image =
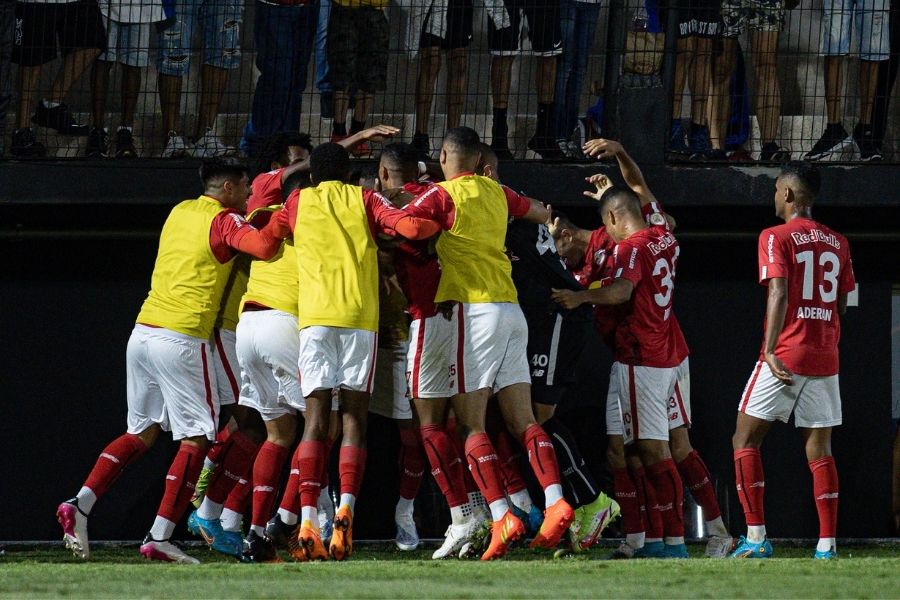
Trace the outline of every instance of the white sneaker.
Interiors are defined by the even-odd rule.
[[[735,541],[733,537],[710,536],[708,540],[705,553],[707,557],[714,558],[726,558],[731,552],[733,550]]]
[[[229,155],[234,153],[234,148],[228,146],[217,137],[211,127],[207,128],[203,136],[197,140],[195,144],[189,151],[190,155],[195,158],[209,158]]]
[[[397,529],[395,541],[396,546],[402,551],[413,551],[418,547],[420,540],[415,523],[411,514],[403,513],[395,513],[395,522]]]
[[[162,158],[184,158],[188,152],[188,147],[183,137],[179,135],[176,131],[169,131],[167,137],[167,142],[162,154]]]
[[[467,542],[472,534],[476,531],[479,524],[479,520],[471,518],[464,523],[456,525],[451,524],[446,531],[444,542],[440,548],[433,553],[432,559],[439,560],[447,558],[456,554],[459,549]]]
[[[67,549],[71,550],[76,558],[88,559],[90,554],[87,527],[87,515],[82,512],[78,506],[78,498],[73,498],[60,504],[57,510],[57,519],[63,530],[63,540]]]
[[[145,539],[139,550],[141,555],[148,559],[185,564],[200,564],[199,560],[188,555],[168,540],[159,541],[154,539],[148,534]]]

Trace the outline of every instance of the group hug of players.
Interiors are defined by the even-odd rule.
[[[366,424],[369,410],[398,420],[401,444],[399,498],[395,512],[398,548],[411,551],[419,545],[412,507],[427,464],[450,508],[450,526],[434,558],[480,554],[483,561],[502,557],[513,543],[530,535],[532,547],[579,552],[596,543],[605,527],[621,514],[625,536],[614,558],[687,558],[682,505],[685,486],[703,510],[709,537],[707,556],[768,558],[773,552],[765,533],[760,445],[772,422],[793,416],[804,436],[821,528],[816,558],[834,558],[839,481],[830,449],[831,428],[841,423],[837,354],[840,316],[855,285],[846,238],[810,218],[820,182],[811,166],[787,167],[775,182],[776,215],[785,222],[762,232],[759,243],[759,282],[769,287],[761,356],[740,399],[734,447],[737,489],[748,524],[747,536],[734,540],[722,520],[709,472],[690,442],[690,384],[687,347],[673,309],[673,294],[680,250],[671,216],[664,214],[636,164],[616,141],[592,140],[583,148],[589,156],[616,159],[626,186],[613,186],[604,175],[590,176],[588,195],[599,201],[603,226],[592,232],[499,183],[498,159],[471,128],[449,130],[431,178],[414,149],[403,143],[386,144],[371,188],[352,182],[348,148],[361,141],[389,137],[398,130],[382,125],[315,149],[303,134],[278,134],[267,145],[265,171],[250,182],[246,167],[229,158],[206,162],[200,169],[205,194],[176,205],[163,226],[150,289],[127,346],[127,431],[104,448],[79,492],[56,510],[66,546],[80,558],[89,558],[87,516],[121,472],[168,430],[181,444],[166,477],[164,497],[139,553],[152,560],[199,563],[170,540],[193,500],[187,528],[217,551],[256,563],[278,561],[281,547],[297,562],[350,557],[355,506],[366,463]],[[608,463],[614,481],[614,500],[601,491],[571,434],[553,412],[569,388],[592,326],[615,352],[606,404]],[[517,459],[523,450],[544,495],[542,512],[531,501]],[[333,497],[328,482],[329,458],[337,441],[339,481]],[[251,514],[246,538],[242,518]]]

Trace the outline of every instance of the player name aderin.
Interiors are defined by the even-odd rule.
[[[801,319],[809,319],[831,321],[833,311],[832,309],[828,309],[816,307],[806,307],[802,306],[798,308],[796,318]]]
[[[817,242],[823,242],[837,249],[841,248],[841,244],[837,236],[833,234],[827,234],[817,229],[811,229],[809,233],[795,232],[791,232],[791,238],[797,246],[805,244]]]

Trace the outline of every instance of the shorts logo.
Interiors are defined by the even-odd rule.
[[[532,378],[537,378],[542,377],[546,374],[544,369],[534,369],[531,374]]]
[[[22,46],[23,44],[24,27],[22,18],[15,18],[14,44],[16,46]]]

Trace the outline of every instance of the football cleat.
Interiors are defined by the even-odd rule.
[[[619,516],[620,508],[617,502],[601,492],[597,499],[590,504],[583,507],[579,529],[581,549],[587,549],[599,540],[605,528]]]
[[[297,524],[291,525],[285,524],[277,513],[273,518],[269,520],[265,528],[265,534],[267,539],[278,549],[287,549],[292,542],[296,544],[297,534]]]
[[[625,541],[620,543],[619,547],[606,557],[609,560],[619,560],[636,558],[636,553],[643,549],[636,549]]]
[[[511,544],[525,535],[525,528],[523,524],[509,509],[504,515],[501,520],[493,522],[491,526],[491,540],[487,549],[481,557],[481,560],[485,561],[498,559],[504,556]]]
[[[352,553],[352,512],[348,506],[342,506],[336,513],[333,523],[333,531],[329,547],[329,553],[332,558],[339,561],[344,560],[350,557]]]
[[[837,559],[837,555],[836,550],[832,547],[830,550],[824,551],[816,550],[814,555],[814,559],[819,560],[830,560]]]
[[[214,551],[240,559],[243,559],[243,539],[240,532],[223,530],[220,519],[201,519],[195,510],[189,515],[187,526],[189,532],[202,538]]]
[[[169,540],[154,540],[148,532],[140,548],[140,554],[150,560],[155,560],[185,564],[200,564],[199,560],[188,555]]]
[[[473,519],[475,523],[473,531],[468,540],[460,547],[459,556],[460,559],[466,559],[479,558],[484,552],[488,546],[491,536],[492,522],[490,518],[474,518],[473,514]]]
[[[686,559],[690,558],[685,543],[679,544],[664,544],[664,553],[666,558],[677,559]]]
[[[418,547],[420,540],[412,515],[404,513],[400,514],[395,514],[395,522],[397,529],[395,540],[396,547],[402,551],[413,551]]]
[[[245,555],[245,559],[257,563],[279,563],[284,561],[278,556],[277,551],[271,540],[265,537],[261,537],[254,531],[250,531],[245,541],[246,548]]]
[[[754,543],[747,540],[745,536],[741,536],[735,549],[730,556],[730,558],[765,559],[771,558],[774,552],[770,542],[766,539],[759,543]]]
[[[67,549],[71,550],[76,558],[88,559],[90,555],[87,528],[87,515],[78,507],[78,498],[73,498],[62,503],[58,506],[56,516],[63,530],[63,540]]]
[[[468,543],[478,528],[481,522],[471,516],[467,521],[459,524],[450,524],[445,533],[445,538],[442,544],[432,555],[432,560],[439,560],[454,556],[462,547]]]
[[[669,558],[668,553],[667,555],[663,541],[656,541],[654,542],[646,542],[642,548],[635,550],[633,558],[653,558],[662,559]]]
[[[543,523],[540,529],[530,545],[531,548],[543,548],[552,549],[556,547],[574,519],[574,512],[570,505],[562,498],[545,510]]]
[[[297,532],[296,543],[296,547],[289,549],[290,556],[299,562],[306,562],[316,560],[328,561],[328,553],[323,544],[318,531],[309,520],[305,520],[299,528]]]
[[[710,558],[725,558],[731,553],[735,546],[735,542],[734,537],[710,536],[708,540],[705,552],[706,556]]]
[[[215,466],[209,468],[203,467],[195,485],[194,492],[191,498],[191,503],[195,508],[199,508],[205,496],[206,490],[215,471]],[[200,535],[197,533],[191,532],[195,535]]]

